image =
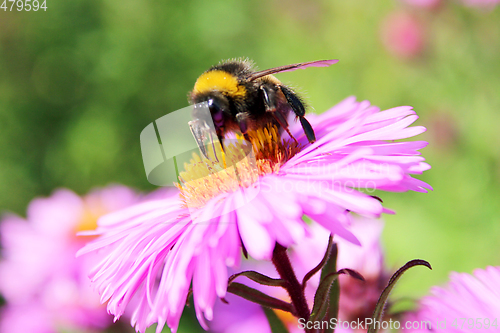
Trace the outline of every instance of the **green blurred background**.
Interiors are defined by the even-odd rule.
[[[432,193],[380,193],[387,207],[397,210],[396,216],[387,216],[384,237],[388,267],[398,267],[408,260],[418,258],[429,260],[435,270],[415,269],[402,280],[395,292],[396,297],[414,297],[426,293],[431,285],[445,283],[450,270],[471,272],[474,268],[500,264],[500,52],[500,8],[482,9],[465,7],[458,1],[444,1],[434,9],[413,7],[396,0],[378,1],[363,0],[335,1],[276,0],[270,1],[173,1],[91,0],[47,1],[47,12],[0,12],[0,209],[24,215],[28,202],[36,196],[49,195],[55,188],[66,187],[83,194],[93,187],[119,182],[142,190],[155,189],[147,181],[142,164],[138,135],[146,125],[170,111],[187,106],[187,95],[199,74],[222,59],[249,56],[261,69],[298,62],[335,58],[341,61],[332,67],[278,74],[280,79],[295,86],[315,109],[309,112],[321,112],[350,95],[369,100],[383,109],[401,105],[412,105],[421,117],[416,124],[429,128],[420,138],[431,142],[422,152],[433,168],[419,178],[435,187]]]

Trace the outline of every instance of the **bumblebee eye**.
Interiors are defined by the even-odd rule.
[[[208,106],[214,121],[217,126],[222,126],[223,122],[223,110],[221,106],[217,101],[216,99],[209,99],[208,102]]]

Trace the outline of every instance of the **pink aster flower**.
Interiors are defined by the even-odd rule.
[[[452,272],[450,276],[450,282],[444,287],[433,287],[430,295],[423,298],[420,302],[419,309],[406,317],[405,330],[416,332],[440,331],[447,332],[482,332],[486,330],[490,332],[500,332],[500,267],[489,267],[485,269],[476,269],[472,274]]]
[[[2,258],[0,265],[0,292],[6,300],[6,305],[2,310],[0,322],[0,331],[14,333],[52,333],[64,331],[85,331],[102,329],[112,324],[112,317],[107,314],[105,306],[101,305],[98,294],[93,290],[88,281],[88,271],[97,261],[97,254],[76,259],[75,255],[77,250],[82,247],[86,240],[76,236],[76,231],[96,228],[97,218],[103,214],[123,208],[137,202],[137,195],[125,186],[113,186],[95,191],[84,197],[80,197],[71,191],[63,189],[55,191],[50,197],[34,199],[29,205],[26,219],[13,215],[8,215],[3,218],[0,227],[1,232]]]
[[[217,297],[226,297],[228,272],[227,268],[239,265],[242,247],[256,260],[271,259],[276,242],[286,247],[296,244],[310,233],[310,228],[301,218],[306,215],[332,233],[358,245],[358,239],[350,230],[351,218],[349,210],[367,217],[376,217],[387,211],[377,199],[356,189],[426,192],[431,186],[411,176],[430,168],[417,151],[428,144],[422,141],[400,142],[393,141],[408,138],[426,131],[422,126],[408,127],[418,118],[411,107],[399,107],[383,111],[366,101],[358,102],[352,96],[321,115],[308,115],[318,140],[310,146],[299,123],[291,121],[290,132],[299,142],[277,140],[277,128],[268,128],[252,136],[258,174],[257,180],[249,174],[255,171],[242,166],[236,177],[228,168],[211,178],[196,178],[208,165],[193,160],[180,175],[183,180],[191,180],[180,188],[180,195],[166,199],[147,202],[101,218],[95,235],[101,236],[81,250],[81,254],[97,251],[111,245],[115,248],[92,270],[91,277],[101,295],[102,301],[108,301],[108,310],[118,318],[122,315],[134,294],[141,300],[134,308],[133,323],[140,332],[156,322],[158,333],[165,324],[176,331],[191,284],[197,317],[202,326],[207,328],[205,321],[213,319],[213,307]],[[249,203],[246,199],[250,189],[254,198]],[[260,192],[254,193],[254,183],[259,184]]]
[[[359,238],[361,246],[353,244],[340,238],[336,240],[338,248],[337,268],[348,268],[358,271],[366,280],[360,281],[348,276],[340,275],[339,321],[356,321],[357,317],[362,321],[372,316],[378,298],[387,284],[390,277],[389,273],[384,267],[383,253],[380,242],[381,233],[383,228],[383,221],[358,217],[353,219],[351,229]],[[261,306],[233,295],[227,295],[226,300],[230,303],[217,302],[215,307],[214,318],[210,325],[210,331],[215,333],[248,332],[255,332],[272,333],[269,324]],[[290,249],[290,259],[299,279],[300,280],[322,260],[328,244],[328,239],[330,232],[317,224],[311,226],[311,234]],[[266,261],[249,261],[242,264],[241,270],[254,270],[274,278],[279,278],[272,264]],[[269,295],[287,301],[289,296],[280,288],[263,286],[239,276],[237,282],[244,283]],[[305,332],[299,326],[298,320],[289,313],[275,310],[278,316],[287,327],[291,333]],[[315,293],[318,287],[320,279],[320,273],[316,273],[308,282],[306,288],[306,297],[310,307],[312,307]],[[336,332],[343,332],[348,330],[339,325]]]

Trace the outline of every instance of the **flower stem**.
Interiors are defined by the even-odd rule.
[[[310,310],[307,303],[303,289],[296,276],[286,251],[286,248],[277,243],[276,244],[273,253],[272,261],[277,271],[281,278],[286,281],[285,288],[287,291],[295,308],[297,314],[299,318],[303,318],[307,321],[310,316]]]

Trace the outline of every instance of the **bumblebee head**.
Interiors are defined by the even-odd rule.
[[[207,102],[214,124],[218,128],[224,126],[225,119],[231,118],[230,103],[229,98],[219,91],[211,91],[206,93],[200,94],[191,94],[190,99],[191,103],[195,104],[198,103]]]
[[[228,99],[224,96],[219,94],[215,94],[208,97],[207,101],[209,109],[211,113],[214,124],[217,127],[224,127],[224,119],[231,116],[230,109],[229,111],[230,105]]]
[[[219,128],[224,126],[225,119],[229,119],[232,117],[230,108],[232,99],[244,97],[246,93],[245,87],[239,84],[238,78],[234,75],[224,70],[218,69],[212,69],[202,74],[199,78],[198,78],[190,95],[190,102],[194,104],[196,103],[207,102],[214,122],[214,125]]]

